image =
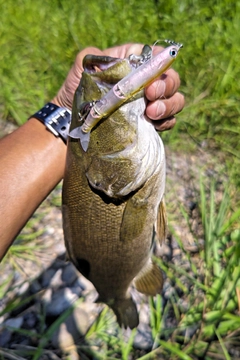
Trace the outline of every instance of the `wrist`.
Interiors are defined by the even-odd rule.
[[[65,144],[67,143],[67,138],[68,136],[71,119],[71,111],[68,109],[64,107],[60,107],[55,103],[52,102],[48,103],[42,108],[37,112],[30,117],[38,120],[43,124],[44,124],[48,131],[54,135],[56,137],[60,137]]]
[[[58,96],[55,96],[50,102],[60,107],[64,107],[60,101],[58,100]]]

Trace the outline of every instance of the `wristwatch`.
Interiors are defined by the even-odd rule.
[[[54,104],[49,102],[41,109],[33,115],[31,117],[35,118],[42,122],[50,132],[51,132],[57,137],[61,137],[65,144],[67,142],[67,138],[68,136],[71,119],[71,112],[68,108],[60,107]]]

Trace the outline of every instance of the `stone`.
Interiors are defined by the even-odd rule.
[[[83,276],[81,275],[80,275],[77,280],[84,291],[86,289],[87,291],[94,290],[95,290],[95,288],[93,284]]]
[[[45,303],[46,307],[46,314],[49,316],[57,316],[59,315],[68,308],[78,299],[78,295],[72,292],[73,291],[69,288],[63,288],[51,293],[51,296],[45,296],[43,299]]]
[[[56,271],[57,270],[55,270],[51,268],[50,268],[46,270],[42,275],[41,283],[44,288],[49,286],[50,282]]]
[[[27,292],[29,288],[29,282],[27,281],[25,282],[19,287],[18,292],[18,296],[20,296]]]
[[[8,344],[11,339],[12,335],[12,334],[14,331],[14,329],[20,329],[23,323],[23,317],[17,317],[15,318],[10,318],[6,320],[0,330],[0,347],[7,347]],[[10,328],[7,328],[8,327]]]
[[[151,331],[150,326],[146,324],[140,323],[137,329],[137,333],[134,339],[133,345],[135,349],[138,349],[147,351],[151,349],[153,345],[153,341]]]
[[[182,250],[178,248],[175,248],[173,251],[173,255],[172,253],[173,258],[178,257],[180,258],[182,253]]]
[[[190,305],[189,305],[188,301],[185,300],[180,298],[177,303],[180,311],[182,312],[180,313],[186,313],[189,309]]]
[[[62,277],[62,281],[68,285],[70,285],[77,279],[78,275],[76,270],[72,263],[68,263],[63,269]]]
[[[1,348],[7,347],[7,346],[11,339],[12,333],[10,330],[3,328],[5,329],[0,330],[0,347],[3,347]]]
[[[62,323],[60,325],[53,335],[52,339],[52,343],[55,348],[59,348],[59,347],[63,350],[75,344],[77,340],[78,340],[85,335],[87,331],[91,324],[89,317],[86,311],[79,306],[75,308],[70,316]]]
[[[169,283],[168,278],[164,284],[163,288],[162,295],[166,300],[169,300],[175,293],[175,288]]]
[[[42,287],[40,283],[36,278],[30,285],[30,289],[31,293],[35,294],[36,293],[42,290]]]
[[[49,286],[55,288],[59,288],[57,287],[63,286],[62,275],[63,271],[61,268],[57,270],[52,277],[52,279],[50,281]]]
[[[32,311],[27,313],[24,315],[24,322],[23,327],[26,329],[33,329],[35,326],[37,322],[38,318],[36,312]]]
[[[10,318],[5,321],[5,325],[13,328],[17,329],[21,328],[22,325],[24,320],[23,317],[17,317],[13,318]]]
[[[172,252],[171,248],[168,244],[164,243],[163,244],[156,247],[156,256],[158,257],[162,257],[163,259],[166,258],[166,260],[170,260],[172,256]]]
[[[140,308],[139,315],[139,322],[142,324],[149,324],[149,314],[150,310],[149,309],[149,305],[148,303],[144,303],[143,305],[142,303]]]

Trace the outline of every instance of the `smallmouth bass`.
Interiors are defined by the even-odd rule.
[[[171,42],[171,45],[152,58],[150,47],[145,46],[140,56],[131,55],[128,59],[103,58],[90,55],[85,58],[85,70],[75,94],[67,153],[66,167],[63,186],[63,225],[65,242],[69,258],[83,275],[92,282],[99,294],[98,301],[106,303],[115,313],[120,326],[135,328],[139,322],[137,309],[128,288],[133,283],[138,291],[153,296],[161,292],[163,284],[162,273],[158,266],[152,262],[151,257],[155,230],[160,241],[164,240],[166,233],[166,217],[163,196],[165,185],[165,162],[164,147],[160,137],[151,123],[146,120],[144,115],[146,104],[142,89],[168,68],[176,57],[181,45]],[[104,63],[104,71],[93,71],[91,64],[100,67]]]

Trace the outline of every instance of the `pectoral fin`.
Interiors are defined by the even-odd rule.
[[[165,204],[164,199],[162,199],[159,205],[158,213],[157,218],[155,225],[155,229],[157,237],[161,245],[164,242],[167,236],[167,216]]]
[[[137,238],[141,235],[144,230],[144,228],[148,222],[147,220],[148,214],[148,202],[146,199],[142,199],[136,195],[128,200],[123,214],[121,227],[120,234],[120,241],[131,241]],[[135,220],[138,219],[138,221]],[[146,235],[147,237],[147,232]]]
[[[140,273],[134,280],[134,284],[137,290],[140,292],[150,296],[154,296],[157,294],[161,293],[163,285],[163,276],[161,271],[159,267],[150,259],[146,266],[144,267]]]

